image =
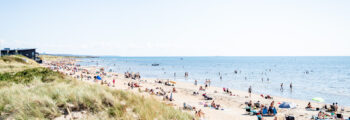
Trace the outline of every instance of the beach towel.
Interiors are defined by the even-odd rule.
[[[99,76],[95,77],[99,80],[101,80],[103,79]]]

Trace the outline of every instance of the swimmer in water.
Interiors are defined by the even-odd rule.
[[[283,91],[283,83],[281,83],[281,84],[280,87],[281,85],[280,91]]]

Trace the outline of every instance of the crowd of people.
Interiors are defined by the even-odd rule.
[[[116,83],[116,79],[119,75],[110,73],[104,71],[104,67],[97,70],[90,70],[75,64],[73,58],[71,61],[67,59],[63,61],[54,61],[46,64],[48,65],[50,69],[62,72],[63,71],[68,71],[63,74],[74,76],[72,77],[82,80],[86,80],[90,81],[99,82],[103,85],[111,86],[115,87]],[[178,91],[175,86],[175,83],[168,80],[155,80],[155,82],[165,86],[163,87],[171,88],[167,90],[162,87],[149,88],[145,88],[144,91],[149,94],[159,96],[163,98],[163,100],[172,102],[174,100],[174,96]],[[259,100],[254,104],[250,100],[247,104],[247,112],[257,116],[259,120],[265,119],[262,117],[269,116],[274,116],[278,113],[273,100],[269,105],[261,104]],[[200,91],[203,98],[202,100],[206,101],[203,106],[212,108],[218,110],[223,109],[221,104],[216,103],[215,97],[207,95],[207,89],[210,87],[211,83],[210,79],[205,79],[204,86],[200,85],[199,87],[199,91],[194,91],[192,95],[198,95]],[[344,117],[340,114],[338,103],[334,103],[328,106],[326,104],[319,112],[316,118],[318,119],[333,118],[337,118]],[[143,87],[135,80],[141,80],[140,73],[124,72],[124,78],[131,79],[127,84],[130,89]],[[203,117],[204,113],[202,110],[188,104],[184,103],[184,109],[193,110],[195,111],[195,115],[199,117]],[[233,96],[235,94],[228,88],[223,87],[223,93]],[[315,107],[311,106],[311,102],[305,107],[308,109],[313,109],[317,110]],[[250,85],[248,89],[249,96],[251,99],[252,88]],[[269,95],[264,96],[260,95],[266,99],[274,99]],[[197,86],[196,89],[198,88],[198,82],[199,81],[195,80],[193,85]],[[102,78],[108,78],[112,79],[112,83],[104,79]],[[188,72],[186,72],[184,77],[188,77]],[[281,83],[281,89],[283,92],[283,83]],[[292,89],[292,83],[290,83],[290,89]],[[237,70],[235,74],[239,74]]]

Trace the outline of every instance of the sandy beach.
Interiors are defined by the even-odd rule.
[[[204,83],[199,83],[196,85],[192,83],[173,81],[174,86],[164,84],[164,82],[168,82],[168,80],[145,78],[137,79],[125,78],[125,75],[122,73],[104,72],[103,68],[101,68],[94,66],[81,66],[76,64],[77,59],[69,58],[64,58],[60,59],[55,59],[44,62],[43,66],[56,70],[80,80],[86,82],[93,84],[100,84],[109,86],[112,89],[119,89],[133,92],[144,96],[157,98],[158,100],[166,103],[180,109],[184,109],[184,102],[185,104],[195,108],[195,110],[183,110],[196,115],[196,111],[200,110],[205,114],[201,114],[200,119],[211,120],[256,120],[258,115],[249,115],[246,109],[247,105],[244,103],[251,101],[255,104],[258,100],[262,105],[269,106],[274,101],[273,105],[277,111],[276,115],[269,117],[263,117],[264,120],[284,120],[286,116],[294,116],[296,120],[310,120],[313,116],[317,117],[319,110],[313,110],[313,111],[305,109],[309,102],[311,102],[312,108],[322,108],[326,104],[309,101],[307,101],[271,96],[273,99],[265,99],[266,95],[254,94],[254,89],[250,98],[248,91],[241,91],[228,88],[233,93],[231,94],[224,92],[222,88],[210,86],[204,90],[199,90],[200,86],[204,87]],[[350,107],[346,106],[338,106],[337,113],[342,114],[344,118],[350,118]],[[297,107],[292,109],[284,108],[279,108],[279,105],[284,102],[294,103]],[[205,107],[207,103],[209,106],[214,100],[216,105],[221,105],[218,109],[211,107]],[[205,100],[202,94],[205,94],[214,99],[210,100]],[[166,100],[164,96],[170,96],[171,94],[173,101]],[[99,76],[103,80],[94,79],[95,76]],[[155,94],[162,91],[166,94],[164,95]],[[141,87],[130,86],[130,84],[135,84],[135,83]],[[194,96],[193,92],[198,92],[198,94]],[[152,89],[153,94],[148,91]],[[324,112],[327,114],[331,114],[331,112]],[[326,118],[333,118],[333,116],[329,116]],[[260,107],[254,110],[259,111]],[[115,85],[113,85],[113,80],[115,80]],[[176,91],[172,91],[175,87]],[[163,83],[159,83],[160,80]]]

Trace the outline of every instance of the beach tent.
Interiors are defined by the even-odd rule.
[[[174,81],[170,81],[170,83],[175,84],[177,83]]]
[[[103,79],[99,76],[95,77],[99,80],[101,80]]]
[[[283,102],[283,103],[279,105],[279,108],[296,108],[296,105],[292,103]]]

